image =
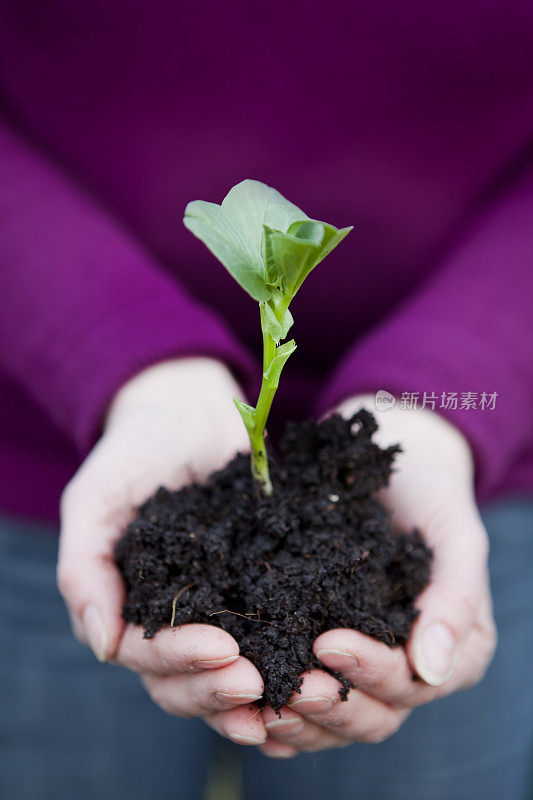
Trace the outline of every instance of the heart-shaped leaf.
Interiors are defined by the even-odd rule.
[[[242,287],[255,299],[260,302],[268,300],[272,294],[272,287],[276,281],[277,273],[267,269],[265,253],[264,224],[279,230],[287,230],[294,222],[307,220],[308,216],[273,188],[254,180],[244,180],[231,189],[220,205],[203,201],[192,201],[186,207],[184,225],[195,234],[222,263]]]

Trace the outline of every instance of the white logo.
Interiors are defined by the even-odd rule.
[[[381,411],[387,411],[394,407],[396,401],[394,396],[386,390],[380,390],[376,392],[375,400],[375,404],[376,410]]]

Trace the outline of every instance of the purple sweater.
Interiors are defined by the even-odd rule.
[[[356,229],[310,278],[294,303],[298,349],[283,378],[273,414],[292,418],[324,410],[350,394],[371,390],[435,395],[438,409],[467,434],[476,455],[478,490],[482,498],[533,487],[533,162],[530,147],[533,123],[533,5],[522,0],[449,0],[445,4],[413,0],[348,0],[330,3],[278,2],[102,0],[87,2],[25,0],[1,4],[0,21],[0,509],[16,513],[54,519],[60,490],[98,436],[106,408],[121,383],[157,359],[202,353],[226,361],[254,396],[260,369],[257,308],[209,253],[180,224],[186,202],[193,199],[219,201],[233,184],[247,176],[270,183],[315,218]],[[442,393],[458,392],[458,408],[439,408]],[[483,409],[482,393],[498,397]]]

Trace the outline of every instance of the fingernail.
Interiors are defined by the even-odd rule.
[[[240,744],[251,745],[256,745],[263,744],[266,740],[266,736],[261,737],[261,738],[253,736],[248,736],[237,734],[231,734],[230,736],[233,741]]]
[[[437,622],[431,624],[424,630],[416,648],[415,665],[420,677],[428,684],[432,686],[442,686],[453,674],[457,658],[457,651],[455,639],[450,629],[443,623]]]
[[[289,707],[297,710],[304,714],[321,714],[326,713],[332,709],[334,705],[333,699],[324,697],[313,697],[311,698],[305,698],[299,699],[289,704]]]
[[[230,664],[235,662],[239,657],[238,653],[237,655],[229,656],[224,658],[218,659],[203,659],[195,661],[191,664],[191,669],[214,669],[220,667],[226,666]]]
[[[221,702],[227,704],[243,702],[252,702],[261,699],[261,695],[249,693],[232,694],[220,691],[215,693],[216,699]]]
[[[334,670],[343,673],[347,672],[352,673],[359,668],[360,664],[359,659],[351,653],[335,649],[323,649],[317,652],[317,659],[322,660],[325,655],[328,666]]]
[[[293,758],[295,754],[294,752],[278,751],[270,751],[262,754],[270,758],[279,759],[288,759]]]
[[[290,729],[290,733],[295,732],[304,727],[304,721],[295,717],[287,719],[276,719],[269,722],[265,723],[265,727],[269,730],[273,730],[280,731],[284,729]]]
[[[85,609],[83,616],[82,624],[90,646],[97,659],[101,662],[105,662],[107,658],[108,637],[99,612],[95,606],[91,605]]]

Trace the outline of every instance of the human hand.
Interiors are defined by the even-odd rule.
[[[224,365],[208,358],[189,358],[154,365],[128,382],[116,395],[106,421],[105,432],[64,491],[61,502],[61,527],[58,566],[58,586],[66,603],[76,636],[91,647],[97,657],[137,671],[153,700],[165,710],[181,717],[202,716],[219,733],[243,744],[258,744],[267,738],[261,717],[250,704],[263,694],[263,681],[253,664],[238,655],[238,645],[229,634],[211,625],[190,625],[163,629],[151,640],[144,639],[141,627],[124,624],[121,615],[125,587],[113,560],[114,545],[139,504],[162,484],[175,489],[194,479],[202,480],[229,461],[236,452],[248,449],[247,435],[231,399],[241,391]]]
[[[348,702],[339,702],[339,683],[331,676],[317,669],[306,675],[300,694],[295,694],[279,720],[270,707],[262,713],[270,737],[260,749],[269,756],[289,757],[301,750],[310,751],[344,746],[354,741],[381,742],[396,731],[414,707],[475,684],[482,678],[492,657],[496,643],[487,568],[488,540],[476,507],[473,489],[473,465],[469,446],[459,431],[435,413],[425,409],[374,411],[374,396],[359,396],[345,401],[338,410],[347,418],[364,405],[376,416],[380,428],[374,439],[382,446],[399,443],[404,451],[397,456],[396,469],[380,498],[391,511],[394,526],[404,531],[417,527],[434,553],[431,582],[415,604],[420,611],[406,647],[392,648],[354,630],[336,629],[323,634],[315,641],[314,652],[324,665],[350,679],[357,688],[350,691]],[[421,680],[412,681],[413,670]]]

